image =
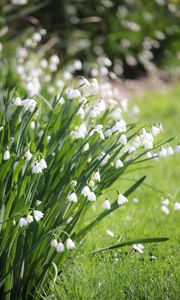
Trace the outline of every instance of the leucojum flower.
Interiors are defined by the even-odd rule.
[[[10,151],[8,150],[6,150],[3,156],[4,161],[5,160],[9,160],[10,158]]]
[[[120,194],[118,196],[118,205],[121,206],[128,202],[128,200],[124,195]]]
[[[33,161],[32,164],[32,173],[37,174],[44,172],[42,171],[47,168],[47,164],[44,158],[41,158],[38,162],[38,160]],[[31,155],[30,154],[29,152],[28,154],[28,159],[29,159]],[[27,158],[27,154],[26,152],[26,156]]]

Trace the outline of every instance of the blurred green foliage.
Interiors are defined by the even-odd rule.
[[[65,61],[75,57],[80,59],[85,62],[84,69],[88,72],[97,65],[96,58],[103,56],[108,57],[112,63],[111,69],[117,75],[132,78],[147,72],[156,72],[156,67],[164,68],[169,70],[174,69],[178,70],[178,66],[180,58],[180,9],[180,5],[179,1],[155,0],[93,0],[89,1],[81,0],[63,0],[41,1],[36,0],[32,1],[28,1],[27,5],[7,5],[7,1],[2,2],[2,22],[9,25],[12,32],[20,33],[30,25],[37,27],[42,26],[47,29],[49,39],[55,36],[59,37],[56,46]]]

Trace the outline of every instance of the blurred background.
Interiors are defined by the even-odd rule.
[[[70,63],[73,59],[77,59],[75,70],[76,74],[86,74],[93,77],[102,76],[108,76],[113,79],[119,78],[124,79],[135,79],[147,76],[157,76],[167,81],[180,76],[180,4],[179,0],[101,0],[93,0],[89,1],[81,0],[28,0],[16,0],[6,1],[1,0],[0,9],[0,41],[10,40],[12,46],[19,38],[20,44],[26,39],[26,46],[30,48],[36,48],[36,53],[40,44],[46,56],[56,52],[61,59],[61,66]],[[38,32],[44,28],[48,33],[41,37],[35,36],[33,41],[33,32]]]

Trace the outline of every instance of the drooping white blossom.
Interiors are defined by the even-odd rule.
[[[127,143],[127,138],[125,134],[122,134],[120,137],[120,142],[122,145],[126,145]]]
[[[33,220],[34,220],[32,215],[27,215],[26,219],[29,224],[33,222]]]
[[[33,99],[24,99],[26,100],[22,100],[22,106],[24,106],[26,110],[30,110],[28,111],[33,112],[34,111],[37,104],[35,100]]]
[[[70,202],[77,203],[78,198],[77,197],[76,193],[74,192],[72,193],[69,195],[68,194],[67,200]]]
[[[71,216],[67,219],[66,223],[69,224],[70,224],[73,219],[73,217]]]
[[[118,196],[118,205],[121,206],[128,202],[128,200],[124,195],[120,194]]]
[[[81,193],[82,195],[87,196],[89,195],[91,191],[90,190],[88,186],[86,186],[82,189]]]
[[[122,118],[119,122],[118,120],[114,126],[113,126],[112,130],[113,132],[117,132],[117,131],[121,133],[124,133],[126,130],[126,123]]]
[[[100,182],[101,181],[101,177],[99,171],[98,171],[94,173],[93,178],[94,180]]]
[[[3,156],[3,160],[9,160],[10,158],[10,151],[8,150],[6,150]]]
[[[54,240],[51,240],[51,247],[56,248],[58,243],[56,239],[52,239]]]
[[[62,105],[66,102],[65,101],[64,97],[61,96],[58,102],[61,106]]]
[[[47,164],[44,158],[41,158],[39,162],[39,164],[42,170],[46,169],[47,168]]]
[[[75,248],[75,245],[71,238],[68,238],[66,242],[66,246],[67,250],[70,250]]]
[[[29,149],[27,150],[26,151],[24,155],[27,161],[30,161],[33,155],[32,154]]]
[[[166,205],[162,205],[161,208],[162,212],[166,214],[167,215],[169,215],[170,211],[168,207]]]
[[[147,159],[148,158],[152,158],[152,154],[149,150],[146,154]]]
[[[93,107],[90,111],[90,115],[92,118],[96,118],[102,113],[105,111],[106,107],[104,100],[101,99],[101,100],[97,102],[95,106],[93,106]]]
[[[109,200],[105,200],[102,205],[103,208],[108,210],[111,209],[111,205]]]
[[[87,196],[88,200],[92,202],[95,202],[96,201],[96,197],[95,193],[91,191]]]
[[[180,153],[180,145],[177,145],[175,149],[175,152]]]
[[[21,98],[19,97],[17,97],[13,99],[13,104],[17,106],[21,106],[22,104]]]
[[[89,150],[89,143],[86,143],[83,148],[83,152],[85,152]]]
[[[33,211],[35,220],[38,222],[43,218],[44,214],[43,212],[36,210]]]
[[[70,132],[70,136],[75,139],[84,139],[86,135],[87,131],[87,129],[84,123],[82,123],[79,127],[79,128]]]
[[[103,157],[103,159],[101,162],[102,167],[103,166],[107,164],[109,160],[110,156],[111,155],[104,153],[106,152],[102,152],[100,156],[99,155],[99,159],[100,161]]]
[[[65,247],[63,243],[61,242],[59,242],[56,247],[57,252],[60,253],[64,252],[65,251]]]
[[[106,138],[112,136],[112,132],[113,134],[112,129],[107,129],[104,134],[104,135]]]
[[[114,232],[108,229],[106,231],[107,235],[111,236],[109,237],[114,237],[115,236]]]
[[[166,150],[166,155],[169,156],[174,154],[174,151],[171,146],[168,146]]]
[[[27,219],[22,217],[21,219],[20,217],[19,224],[19,225],[21,228],[27,226],[28,224],[28,223]]]
[[[115,168],[118,169],[123,167],[124,166],[123,162],[119,159],[117,159],[115,163]]]
[[[78,89],[68,88],[66,91],[66,95],[68,99],[72,100],[78,98],[82,97],[81,96],[81,94],[79,90]]]
[[[175,202],[173,208],[173,209],[177,211],[180,210],[180,202]]]
[[[161,201],[163,205],[168,206],[170,202],[169,199],[162,199],[162,201]]]
[[[158,156],[161,157],[166,157],[167,155],[167,151],[163,146],[159,152],[158,151]]]
[[[32,121],[30,124],[30,128],[33,129],[35,128],[35,121]]]
[[[102,140],[105,140],[105,137],[103,131],[103,125],[99,124],[100,125],[96,125],[94,129],[90,131],[92,132],[89,133],[89,136],[95,135],[93,134],[97,132]]]
[[[153,148],[153,140],[154,140],[153,136],[151,132],[147,132],[145,128],[141,130],[143,131],[142,132],[139,138],[140,138],[140,142],[144,147],[147,150],[149,150]]]
[[[38,174],[43,172],[43,171],[38,161],[33,161],[32,164],[32,173],[34,174]]]
[[[153,136],[157,136],[162,130],[162,128],[160,124],[159,126],[153,125],[152,128],[152,132]]]
[[[142,254],[144,250],[144,246],[141,244],[135,244],[134,243],[133,248],[136,252],[138,252]]]
[[[85,111],[83,107],[80,107],[77,113],[77,115],[78,115],[82,118],[80,119],[84,119],[85,115]]]

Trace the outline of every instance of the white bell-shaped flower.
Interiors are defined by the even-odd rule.
[[[174,151],[170,145],[166,150],[166,154],[169,156],[174,154]]]
[[[158,151],[158,156],[161,157],[166,157],[167,155],[167,151],[163,146],[159,152]]]
[[[107,129],[104,134],[104,135],[106,138],[112,136],[112,132],[113,134],[112,129]]]
[[[177,211],[180,210],[180,202],[175,202],[173,208],[173,209]]]
[[[162,205],[161,208],[162,212],[166,214],[167,215],[169,215],[170,211],[168,207],[166,205]]]
[[[78,203],[77,202],[78,199],[76,193],[74,192],[72,193],[69,195],[68,194],[67,200],[70,202]]]
[[[110,208],[111,210],[111,205],[109,200],[105,200],[103,203],[102,207],[105,209],[109,210]]]
[[[100,182],[101,181],[101,177],[99,171],[95,172],[95,173],[93,177],[94,180]]]
[[[138,252],[142,254],[144,250],[144,246],[141,244],[135,244],[134,243],[133,248],[136,252]]]
[[[115,163],[115,168],[118,169],[123,167],[124,166],[123,162],[119,159],[117,159]]]
[[[180,153],[180,145],[177,145],[175,149],[175,152]]]
[[[8,150],[6,150],[3,156],[3,160],[9,160],[10,158],[10,151]]]
[[[82,195],[87,196],[89,195],[91,191],[89,190],[91,189],[87,186],[86,186],[82,189],[81,193]]]
[[[94,202],[96,201],[96,196],[94,192],[90,192],[87,197],[89,201]]]
[[[26,219],[29,224],[33,222],[34,220],[32,215],[27,215]]]
[[[64,252],[65,251],[65,247],[63,243],[61,242],[59,242],[56,247],[57,252],[60,253]]]
[[[47,164],[44,158],[40,158],[42,159],[39,161],[39,164],[42,170],[47,168]]]
[[[37,103],[36,102],[34,99],[26,99],[22,101],[22,105],[26,108],[24,109],[31,111],[29,112],[33,112],[35,108]]]
[[[75,245],[71,238],[68,238],[66,242],[66,246],[67,250],[70,250],[75,248]]]
[[[118,196],[118,205],[121,206],[128,202],[128,200],[124,195],[120,194]]]
[[[33,160],[32,165],[32,172],[33,174],[37,174],[42,173],[42,169],[38,161],[36,161],[34,162]]]
[[[111,236],[109,237],[114,237],[115,236],[114,232],[108,229],[106,231],[107,235]]]
[[[161,131],[160,127],[153,125],[152,128],[152,132],[153,136],[157,136],[160,132]]]
[[[127,138],[125,134],[122,134],[120,137],[120,142],[122,145],[126,145],[127,143]]]
[[[58,243],[56,239],[52,239],[54,240],[51,240],[51,247],[56,248]]]
[[[113,126],[112,130],[113,132],[117,132],[117,131],[121,133],[125,132],[126,130],[126,123],[122,118],[121,120],[116,122],[117,123]]]
[[[22,104],[21,98],[19,97],[17,97],[13,99],[13,104],[17,106],[21,106]]]
[[[45,213],[40,212],[42,211],[34,210],[34,217],[37,222],[38,222],[43,218],[44,214]]]
[[[170,201],[168,200],[170,199],[162,199],[162,201],[161,201],[163,205],[164,205],[168,206]]]
[[[19,225],[21,228],[27,226],[28,224],[28,223],[27,219],[26,219],[22,217],[21,219],[20,217],[19,224]]]
[[[29,149],[25,152],[25,154],[24,155],[27,161],[30,161],[33,155],[32,154]]]

